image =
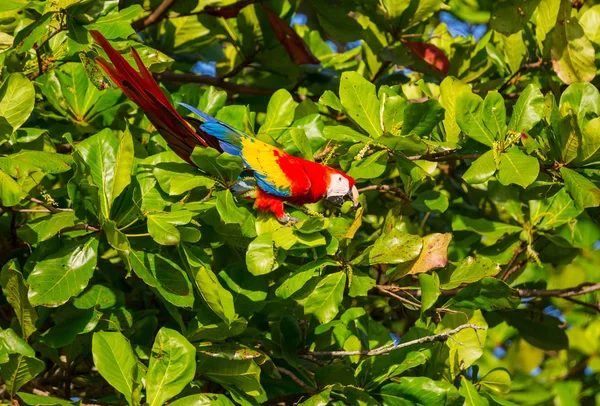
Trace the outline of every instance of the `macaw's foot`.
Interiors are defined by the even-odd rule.
[[[287,214],[283,216],[277,218],[279,222],[283,224],[284,226],[288,226],[288,227],[299,222],[299,219],[288,215]]]

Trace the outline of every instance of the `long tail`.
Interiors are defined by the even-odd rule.
[[[217,140],[199,128],[201,123],[186,120],[178,113],[162,91],[148,70],[144,65],[135,49],[131,47],[131,53],[136,63],[139,73],[117,52],[101,33],[95,30],[89,30],[94,39],[105,51],[112,64],[108,63],[105,59],[99,56],[95,58],[95,62],[99,64],[107,74],[123,92],[127,97],[135,103],[143,110],[150,121],[161,134],[173,151],[186,161],[191,163],[190,156],[194,148],[199,145],[219,148]]]

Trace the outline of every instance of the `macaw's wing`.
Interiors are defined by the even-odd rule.
[[[222,150],[230,154],[241,157],[245,165],[254,172],[254,176],[260,188],[270,194],[281,197],[301,196],[307,193],[311,186],[310,181],[298,159],[275,147],[249,136],[193,107],[182,103],[178,103],[201,117],[205,121],[201,126],[202,130],[218,139]]]

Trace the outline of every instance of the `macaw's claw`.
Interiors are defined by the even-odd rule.
[[[299,219],[288,215],[284,215],[283,217],[279,218],[278,217],[278,221],[287,227],[291,226],[299,222]]]

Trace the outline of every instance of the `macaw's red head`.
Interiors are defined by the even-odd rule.
[[[336,170],[332,168],[328,168],[327,190],[326,199],[337,206],[342,206],[345,201],[352,201],[354,208],[358,207],[358,200],[359,194],[355,185],[356,183],[354,179],[342,172]]]

